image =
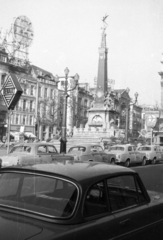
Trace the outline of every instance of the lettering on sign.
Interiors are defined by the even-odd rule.
[[[15,88],[5,88],[4,87],[3,92],[5,95],[8,94],[14,94],[15,92]]]

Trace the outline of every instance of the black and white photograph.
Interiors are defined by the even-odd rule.
[[[163,234],[163,0],[0,0],[1,11],[0,18],[0,240],[143,240],[163,240]]]

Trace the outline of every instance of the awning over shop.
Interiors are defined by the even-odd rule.
[[[31,132],[24,132],[24,135],[28,138],[36,138],[36,136]]]
[[[19,132],[10,132],[10,135],[15,138],[15,137],[19,136]]]

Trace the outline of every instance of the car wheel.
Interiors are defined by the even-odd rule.
[[[115,159],[113,159],[115,158],[111,159],[111,164],[115,164]]]
[[[156,159],[155,157],[152,161],[153,166],[155,163],[156,165]]]
[[[130,165],[130,160],[128,160],[130,159],[126,160],[125,165],[127,167],[131,166]]]
[[[142,162],[142,166],[145,166],[146,164],[146,158],[144,157]]]

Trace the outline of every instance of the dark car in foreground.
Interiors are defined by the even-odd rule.
[[[152,191],[149,196],[138,174],[132,170],[124,167],[104,163],[86,162],[76,162],[67,160],[53,163],[37,164],[27,166],[0,168],[0,239],[9,240],[22,240],[26,239],[39,240],[50,240],[54,239],[61,240],[104,240],[127,239],[138,240],[163,239],[163,233],[162,229],[163,225],[163,195]]]

